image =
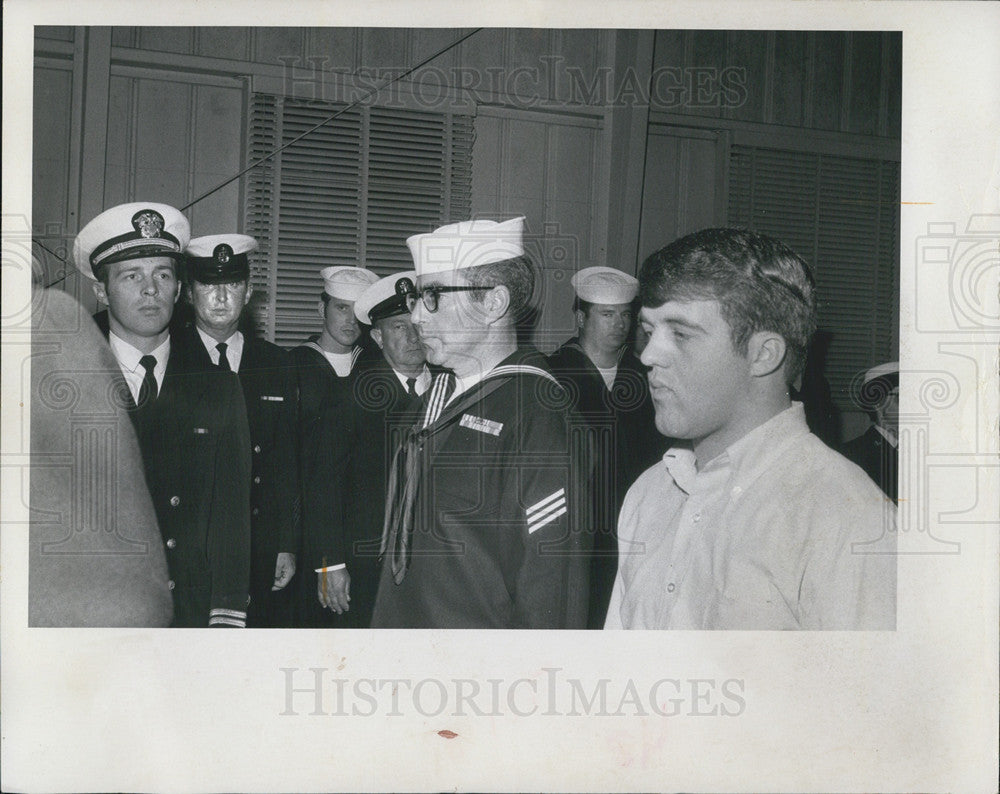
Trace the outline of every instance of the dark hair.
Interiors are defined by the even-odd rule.
[[[472,286],[491,287],[502,285],[508,288],[510,296],[509,314],[516,320],[525,312],[533,295],[535,279],[533,264],[527,255],[517,257],[459,271]],[[472,301],[483,302],[485,295],[481,292],[474,292],[470,294]]]
[[[126,258],[107,260],[91,267],[96,280],[101,282],[107,290],[109,286],[111,264],[131,261],[135,259],[146,258],[162,258],[169,259],[173,264],[175,277],[178,283],[185,284],[187,277],[184,259],[160,253],[156,253],[146,257],[140,257],[136,256]]]
[[[581,310],[585,315],[589,314],[590,309],[594,304],[588,301],[583,300],[577,296],[574,300],[572,309],[574,313]]]
[[[669,300],[716,300],[729,327],[734,348],[745,356],[751,335],[762,330],[780,334],[786,342],[785,380],[791,383],[801,374],[810,339],[816,328],[815,282],[809,268],[803,259],[779,240],[746,229],[717,228],[702,230],[679,239],[649,256],[642,264],[639,275],[642,307],[656,308]]]
[[[332,298],[325,290],[320,292],[320,298],[322,302],[324,307],[324,312]]]

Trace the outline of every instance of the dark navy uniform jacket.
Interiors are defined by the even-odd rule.
[[[288,352],[278,346],[244,332],[244,344],[238,375],[246,406],[252,454],[250,485],[251,534],[250,605],[247,624],[252,627],[279,627],[292,625],[291,582],[282,591],[271,592],[278,552],[299,553],[300,525],[296,518],[298,494],[298,466],[296,444],[296,382]],[[183,343],[193,359],[204,368],[216,369],[195,326],[191,324],[184,328]]]
[[[383,562],[372,627],[423,628],[585,628],[587,617],[589,548],[591,544],[588,489],[590,473],[579,420],[567,406],[564,391],[547,370],[544,357],[531,349],[520,350],[498,365],[485,379],[447,405],[422,449],[422,469],[410,546],[410,564],[402,584],[395,584],[389,565]]]
[[[553,372],[567,390],[573,405],[596,434],[596,472],[594,490],[594,509],[597,522],[591,582],[590,628],[602,628],[617,570],[617,518],[626,493],[640,474],[656,462],[668,448],[668,442],[655,428],[655,414],[649,393],[646,369],[634,354],[623,348],[612,388],[608,390],[600,373],[580,345],[578,338],[573,338],[548,357]]]
[[[862,468],[890,499],[896,503],[898,488],[897,450],[872,425],[862,435],[843,444],[839,450],[843,455]]]
[[[148,408],[137,412],[126,385],[121,383],[123,399],[131,407],[145,465],[146,477],[164,543],[174,602],[173,627],[244,626],[248,599],[250,552],[250,495],[251,447],[245,403],[237,377],[232,373],[202,368],[186,354],[182,340],[171,338],[171,351],[158,397]],[[95,318],[107,334],[106,314]]]

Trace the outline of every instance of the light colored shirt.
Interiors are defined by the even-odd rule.
[[[109,345],[118,363],[134,401],[138,401],[139,391],[146,373],[145,368],[140,364],[140,360],[145,354],[113,333],[109,331]],[[170,353],[170,338],[168,335],[164,342],[150,353],[157,359],[154,371],[158,391],[161,389]]]
[[[637,480],[626,496],[619,519],[619,568],[604,628],[674,629],[895,629],[896,567],[895,545],[896,509],[862,471],[809,433],[801,403],[795,404],[749,433],[699,470],[691,448],[675,447]]]
[[[244,347],[244,338],[242,332],[237,331],[223,342],[227,345],[226,355],[230,368],[234,372],[238,372]],[[217,366],[220,360],[220,354],[217,348],[218,341],[199,328],[198,333],[213,363]]]
[[[331,353],[325,350],[319,348],[322,353],[336,373],[338,377],[346,377],[350,374],[355,358],[353,351],[346,353]]]
[[[419,376],[417,376],[414,388],[417,395],[421,396],[429,389],[432,382],[432,378],[429,369],[425,363]],[[393,371],[403,387],[406,388],[406,383],[409,377],[398,371],[393,368]]]

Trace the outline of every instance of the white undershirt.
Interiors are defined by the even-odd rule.
[[[599,367],[595,364],[596,368],[600,374],[606,385],[606,388],[610,391],[613,387],[617,372],[617,364],[610,368],[603,368]]]
[[[347,377],[351,373],[352,365],[353,351],[345,353],[331,353],[318,347],[336,373],[338,377]]]

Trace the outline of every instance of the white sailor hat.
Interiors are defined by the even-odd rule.
[[[602,266],[593,266],[581,270],[572,276],[571,282],[579,299],[593,304],[626,304],[634,300],[638,292],[638,280],[632,276],[613,268]]]
[[[97,279],[95,272],[112,263],[141,258],[164,256],[180,260],[190,238],[189,222],[179,210],[164,204],[148,202],[133,202],[112,207],[91,220],[77,235],[73,250],[74,262],[78,270],[91,279]]]
[[[406,241],[414,261],[416,273],[420,276],[481,266],[518,257],[524,255],[523,238],[524,216],[497,223],[489,220],[472,220],[440,227],[433,232],[411,236]]]
[[[354,304],[354,312],[357,319],[367,325],[372,325],[379,320],[409,312],[407,295],[413,292],[416,278],[416,271],[409,271],[382,278],[364,291]]]
[[[878,365],[866,371],[862,381],[863,384],[867,384],[877,379],[885,379],[892,380],[892,376],[896,376],[896,381],[898,384],[899,362],[889,362]]]
[[[185,250],[188,276],[193,280],[205,284],[221,284],[248,279],[250,274],[248,254],[257,249],[257,241],[251,236],[239,234],[222,234],[198,237],[191,240]]]
[[[321,269],[320,274],[324,281],[324,290],[328,296],[348,301],[356,301],[364,291],[378,280],[377,274],[364,268],[349,266],[334,266]]]

